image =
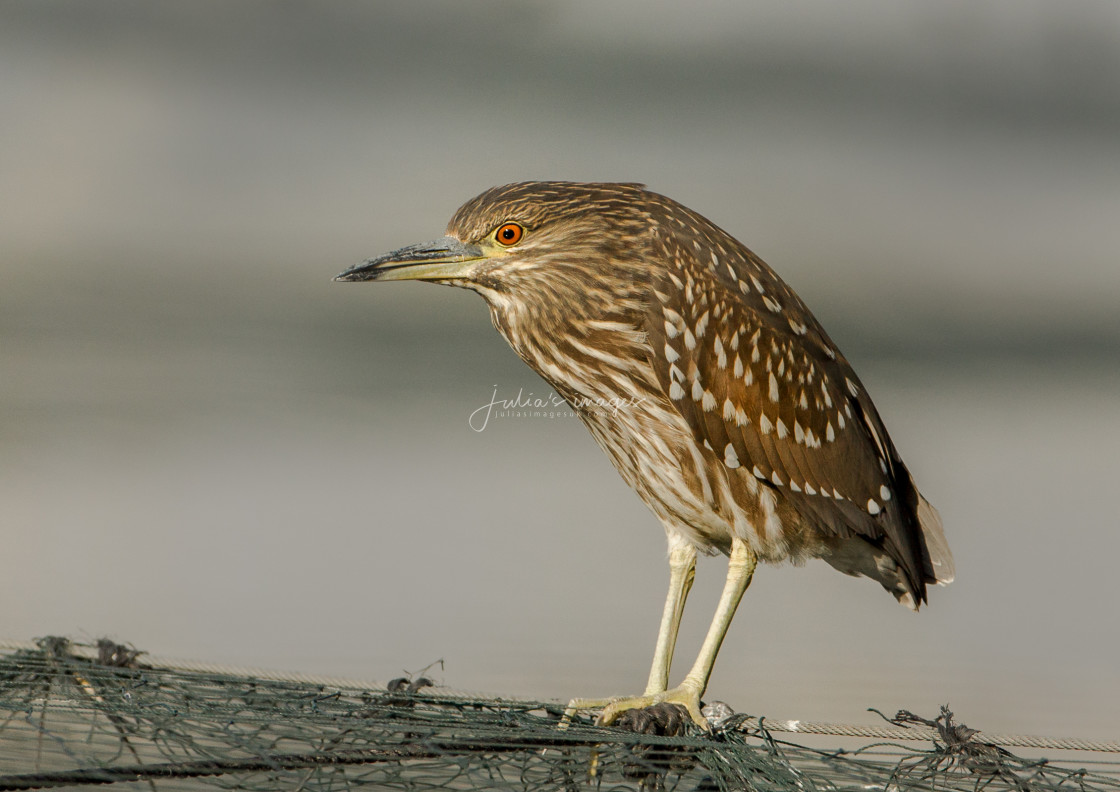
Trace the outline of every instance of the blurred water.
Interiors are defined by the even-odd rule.
[[[859,369],[922,488],[943,512],[959,575],[915,618],[869,582],[846,579],[822,564],[759,572],[722,652],[710,693],[738,708],[778,717],[855,720],[867,706],[930,711],[948,699],[965,721],[990,730],[1116,736],[1120,641],[1112,616],[1120,508],[1114,495],[1120,427],[1120,20],[1112,3],[861,3],[702,4],[695,13],[630,4],[317,4],[271,4],[7,3],[0,7],[0,309],[0,499],[5,549],[0,591],[3,636],[110,634],[161,654],[387,678],[445,657],[448,685],[542,697],[633,692],[644,681],[666,581],[662,532],[575,420],[495,419],[479,434],[467,417],[498,392],[548,390],[504,347],[473,294],[413,284],[333,285],[329,277],[360,258],[438,234],[457,204],[494,182],[541,177],[640,179],[705,213],[751,245],[800,291]],[[678,667],[691,663],[722,582],[723,561],[702,562],[682,635]]]

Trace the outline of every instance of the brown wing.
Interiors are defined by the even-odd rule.
[[[740,475],[752,475],[796,502],[800,512],[822,531],[836,536],[860,536],[885,549],[902,567],[919,602],[924,600],[922,548],[917,539],[916,492],[871,402],[852,369],[799,298],[759,258],[723,232],[694,215],[694,225],[679,235],[667,223],[654,230],[655,259],[669,263],[653,284],[647,327],[653,365],[663,389],[695,432],[698,443],[707,443],[729,468],[741,469]]]

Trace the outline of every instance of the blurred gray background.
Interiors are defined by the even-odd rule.
[[[966,723],[989,730],[1114,737],[1120,732],[1116,569],[1120,551],[1120,5],[1112,1],[638,2],[8,2],[0,6],[0,565],[1,638],[110,635],[157,654],[385,680],[443,657],[442,682],[459,689],[545,697],[634,693],[644,684],[667,579],[662,529],[614,472],[577,420],[496,418],[476,433],[467,417],[492,399],[549,392],[491,329],[483,302],[468,292],[417,284],[351,285],[329,279],[359,259],[439,235],[456,206],[492,184],[535,178],[642,181],[704,213],[752,247],[797,288],[859,370],[924,492],[942,510],[959,577],[915,617],[869,581],[845,578],[822,564],[760,570],[729,634],[708,693],[740,710],[780,718],[867,720],[866,706],[927,712],[948,701]],[[701,561],[673,677],[687,670],[713,609],[726,565]]]

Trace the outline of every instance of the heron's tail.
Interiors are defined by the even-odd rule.
[[[946,539],[939,514],[935,508],[918,492],[917,516],[926,551],[923,558],[923,571],[927,581],[944,586],[953,581],[955,576],[954,560]]]

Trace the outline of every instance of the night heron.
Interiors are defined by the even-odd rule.
[[[574,703],[579,707],[604,706],[599,722],[610,723],[625,710],[668,702],[684,706],[697,724],[706,725],[699,706],[721,643],[758,560],[773,563],[819,557],[846,574],[871,577],[913,611],[926,601],[928,584],[952,581],[953,561],[936,511],[919,493],[858,376],[798,296],[757,255],[697,213],[638,184],[527,182],[493,188],[464,204],[451,219],[445,237],[406,247],[348,269],[338,281],[424,280],[476,290],[488,302],[493,324],[518,355],[570,403],[622,476],[661,521],[668,537],[670,582],[647,688],[640,697]],[[693,581],[697,551],[730,555],[725,587],[696,662],[678,688],[666,689],[684,603]]]

